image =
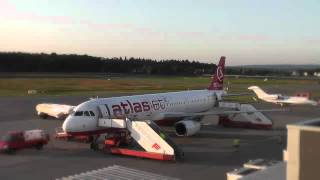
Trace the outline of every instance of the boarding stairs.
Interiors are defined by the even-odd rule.
[[[147,121],[146,121],[150,127],[151,128],[158,134],[160,135],[162,139],[163,139],[174,149],[175,157],[178,159],[183,159],[184,157],[184,153],[182,149],[170,138],[170,136],[165,133],[155,122],[149,120]]]
[[[144,152],[120,148],[114,146],[111,148],[111,152],[117,154],[121,154],[137,156],[142,156],[148,158],[156,157],[155,159],[169,160],[179,158],[183,155],[182,151],[178,147],[170,138],[170,137],[163,132],[156,124],[151,121],[147,121],[133,120],[127,118],[125,119],[110,119],[100,118],[98,121],[98,126],[103,128],[124,129],[128,130],[129,134],[135,141],[138,145],[146,151]]]
[[[232,102],[220,102],[219,105],[220,108],[224,108],[228,110],[233,109],[231,110],[246,111],[250,112],[248,113],[240,113],[231,115],[221,116],[219,118],[219,124],[224,126],[231,127],[241,127],[245,128],[264,129],[271,129],[273,124],[272,120],[262,113],[258,111],[255,107],[249,104],[243,104]]]

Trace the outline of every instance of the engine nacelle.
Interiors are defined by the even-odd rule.
[[[188,120],[184,120],[177,122],[175,125],[176,134],[179,136],[191,136],[195,134],[199,131],[201,126],[199,122],[198,121]]]

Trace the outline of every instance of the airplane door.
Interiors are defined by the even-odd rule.
[[[213,106],[214,107],[218,107],[219,106],[219,102],[218,95],[215,93],[213,93],[211,97],[210,96]]]
[[[99,110],[99,116],[97,117],[102,118],[110,118],[111,116],[110,111],[107,106],[108,105],[99,105],[98,112]]]

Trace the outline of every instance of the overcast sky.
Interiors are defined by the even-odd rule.
[[[46,52],[86,54],[96,56],[111,57],[130,56],[157,59],[166,59],[171,58],[196,60],[215,63],[219,57],[223,55],[227,57],[227,64],[231,65],[252,64],[308,64],[315,63],[320,64],[320,0],[270,0],[266,1],[260,0],[201,0],[197,1],[183,0],[75,0],[0,0],[0,51]]]

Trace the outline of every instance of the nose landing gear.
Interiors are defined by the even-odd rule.
[[[100,136],[101,135],[94,135],[96,136],[92,136],[92,139],[90,145],[90,149],[94,150],[95,151],[99,150],[99,145],[98,140]]]

